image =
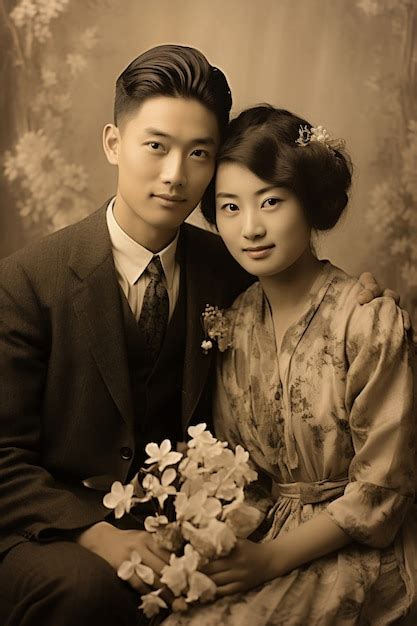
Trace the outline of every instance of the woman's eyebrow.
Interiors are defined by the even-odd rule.
[[[279,186],[275,185],[269,185],[265,187],[255,192],[256,193],[254,194],[258,196],[268,192],[274,189],[279,189]]]
[[[276,185],[269,185],[266,187],[264,187],[254,192],[254,195],[258,196],[268,192],[275,189],[279,189],[281,188]],[[225,192],[219,191],[221,192],[216,193],[216,197],[227,197],[237,199],[239,196],[235,194],[229,192]]]
[[[238,195],[232,193],[226,192],[218,192],[217,194],[216,192],[216,197],[221,198],[225,197],[230,198],[237,199],[238,197]]]

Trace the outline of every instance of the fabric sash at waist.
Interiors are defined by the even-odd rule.
[[[302,505],[328,501],[336,498],[343,494],[346,486],[349,482],[349,478],[343,478],[334,481],[326,480],[315,482],[307,482],[281,483],[273,482],[272,487],[272,494],[274,498],[281,496],[295,499],[299,499]]]

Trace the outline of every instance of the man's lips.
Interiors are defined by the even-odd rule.
[[[160,194],[153,194],[153,196],[161,199],[168,202],[185,202],[186,198],[183,197],[178,195]]]

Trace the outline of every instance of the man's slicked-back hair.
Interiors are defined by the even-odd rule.
[[[160,45],[144,52],[132,61],[117,79],[114,109],[114,121],[117,126],[123,117],[128,115],[140,106],[146,99],[160,96],[189,98],[197,100],[215,114],[218,121],[220,132],[223,137],[228,122],[232,101],[231,92],[225,76],[222,71],[211,65],[202,53],[194,48],[176,45]]]

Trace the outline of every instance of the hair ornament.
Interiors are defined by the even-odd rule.
[[[334,152],[345,147],[345,141],[340,138],[332,138],[326,128],[322,126],[314,127],[309,128],[307,125],[299,125],[299,136],[296,140],[295,143],[304,147],[313,141],[321,143]]]

